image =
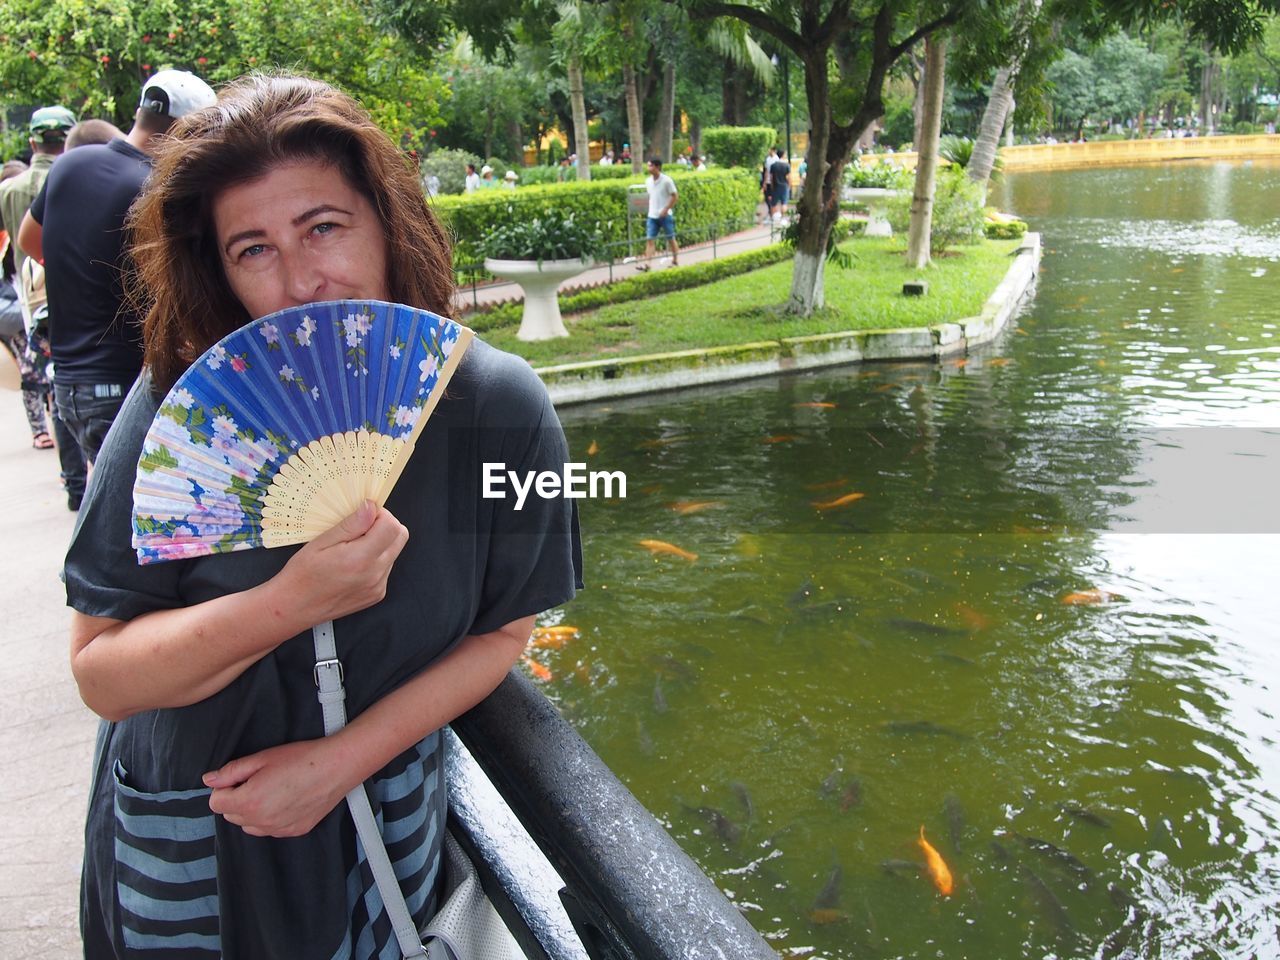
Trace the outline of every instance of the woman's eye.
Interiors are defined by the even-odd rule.
[[[320,234],[327,234],[333,231],[338,225],[328,222],[318,224],[313,228],[313,232]]]
[[[258,256],[265,251],[266,247],[262,244],[255,244],[243,249],[240,254],[240,258],[250,258]]]

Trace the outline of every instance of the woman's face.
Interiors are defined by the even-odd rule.
[[[336,166],[303,159],[275,169],[259,179],[226,188],[213,201],[214,226],[226,277],[233,292],[254,320],[285,308],[314,301],[345,299],[390,299],[387,281],[387,246],[382,225],[370,202],[343,177]]]

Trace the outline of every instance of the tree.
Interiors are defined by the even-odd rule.
[[[918,156],[908,238],[907,263],[912,268],[921,269],[930,263],[932,209],[934,196],[944,90],[947,40],[945,34],[934,34],[925,41],[925,78],[920,135],[920,140],[917,145]]]
[[[439,107],[449,94],[439,78],[430,76],[400,37],[369,20],[357,0],[181,0],[120,0],[109,9],[87,7],[82,0],[6,0],[0,7],[0,99],[10,103],[61,102],[86,115],[105,115],[128,128],[145,78],[165,66],[189,69],[215,84],[235,78],[246,71],[283,65],[303,71],[335,84],[360,99],[376,120],[393,138],[411,145],[425,144],[440,116]]]

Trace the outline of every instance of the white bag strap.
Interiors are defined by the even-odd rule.
[[[392,924],[403,958],[420,958],[427,955],[394,872],[382,837],[375,820],[364,784],[360,783],[346,795],[346,801],[387,914]],[[336,654],[336,643],[332,621],[326,621],[312,628],[315,654],[314,677],[323,714],[325,735],[331,735],[344,727],[346,723],[343,667]]]

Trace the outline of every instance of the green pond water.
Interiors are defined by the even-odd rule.
[[[533,655],[554,673],[544,688],[589,742],[784,957],[1280,957],[1280,634],[1276,602],[1280,581],[1280,163],[1155,166],[1011,176],[992,196],[1042,233],[1046,250],[1036,297],[1000,340],[960,364],[878,364],[562,411],[575,459],[628,475],[626,500],[583,502],[588,589],[545,621],[580,627],[580,639]],[[921,826],[955,878],[948,898],[922,869]],[[650,553],[643,539],[671,542],[698,559]]]

